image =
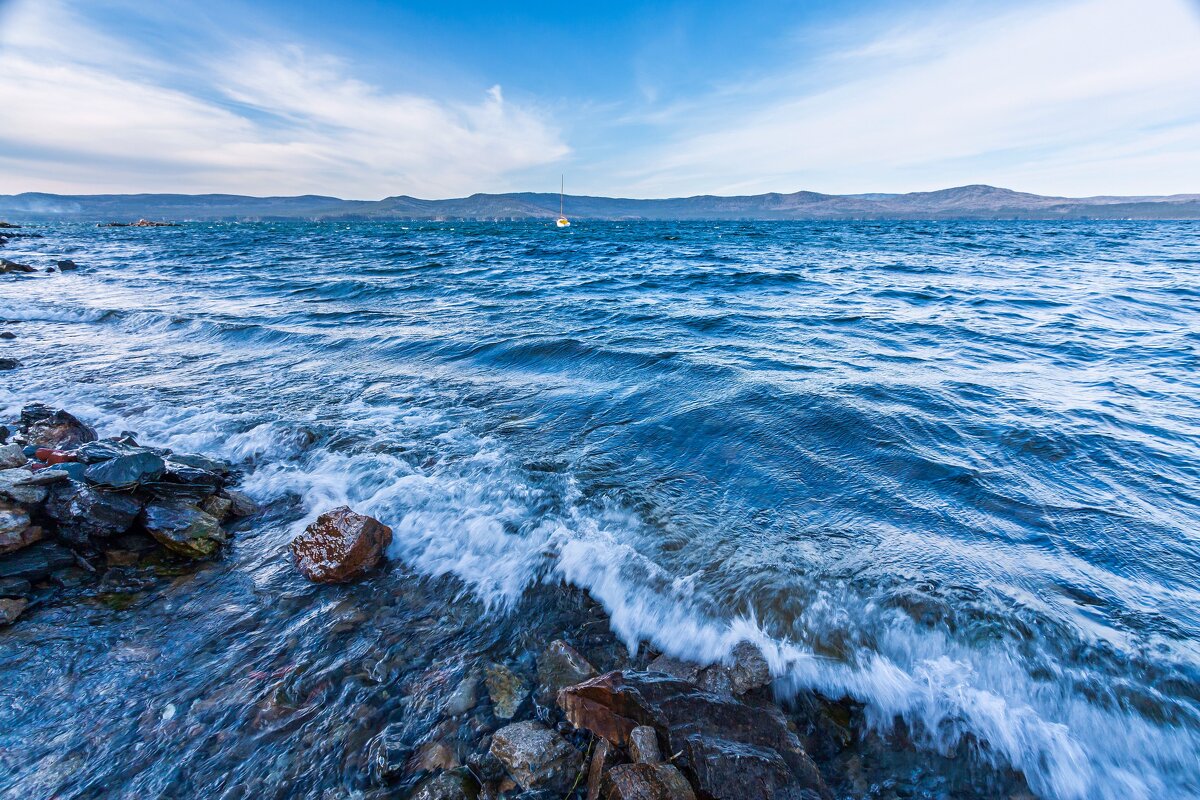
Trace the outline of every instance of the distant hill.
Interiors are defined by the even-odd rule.
[[[936,191],[901,194],[831,195],[805,191],[728,197],[704,195],[692,197],[648,200],[568,195],[565,205],[571,219],[637,220],[886,220],[1000,219],[1200,219],[1200,195],[1125,197],[1107,196],[1080,198],[1049,197],[981,185],[973,185]],[[559,196],[552,193],[477,194],[462,198],[430,201],[401,195],[376,201],[355,201],[323,196],[263,197],[217,194],[64,195],[27,193],[0,196],[0,218],[11,222],[65,220],[96,222],[133,221],[141,218],[172,221],[409,219],[414,220],[502,220],[549,219],[557,216]]]

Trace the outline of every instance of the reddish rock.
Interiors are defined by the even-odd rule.
[[[39,526],[31,525],[18,532],[0,532],[0,554],[10,553],[28,546],[44,538],[44,530]],[[0,517],[4,516],[5,503],[0,502]]]
[[[655,729],[650,726],[639,726],[631,731],[628,749],[631,760],[635,763],[643,763],[652,764],[663,761]]]
[[[536,721],[525,721],[506,726],[495,733],[489,749],[491,754],[502,763],[510,776],[525,790],[541,788],[558,793],[565,793],[573,786],[582,767],[582,756],[572,745],[555,732]]]
[[[392,529],[373,518],[358,514],[347,507],[340,507],[322,515],[291,543],[290,547],[297,566],[306,578],[314,582],[327,583],[345,582],[359,577],[379,564],[392,537]]]
[[[0,626],[12,624],[18,618],[28,605],[28,601],[22,598],[4,598],[0,600]]]
[[[623,672],[608,673],[560,691],[556,700],[569,721],[575,728],[584,728],[620,747],[625,747],[633,730],[643,724],[665,729],[665,721],[660,714],[656,714],[648,700],[644,698],[637,687],[626,684]]]
[[[31,404],[23,409],[21,415],[21,426],[28,442],[40,448],[59,450],[71,449],[88,442],[96,441],[97,437],[95,430],[64,410],[56,410],[43,404]]]
[[[60,450],[49,448],[38,448],[35,453],[35,458],[49,465],[78,461],[72,453]]]
[[[620,765],[612,768],[605,777],[603,799],[608,800],[696,800],[696,793],[681,772],[674,766],[667,764],[636,763]]]
[[[607,739],[598,738],[594,747],[588,774],[586,800],[599,800],[605,775],[608,770],[617,760],[617,750]]]

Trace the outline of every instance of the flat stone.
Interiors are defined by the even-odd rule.
[[[674,678],[694,684],[698,682],[702,668],[700,665],[671,658],[665,655],[661,655],[650,663],[647,668],[649,671],[663,673]]]
[[[155,502],[147,505],[142,512],[139,520],[146,531],[170,551],[197,560],[211,557],[227,539],[218,522],[214,517],[192,506],[178,503]]]
[[[675,766],[668,764],[635,763],[615,766],[605,775],[603,800],[696,800],[696,795],[692,787],[682,773]]]
[[[511,719],[517,712],[529,693],[529,687],[522,678],[502,664],[490,664],[485,671],[485,684],[493,705],[493,714],[499,719]]]
[[[29,546],[44,538],[44,530],[39,526],[29,524],[29,516],[24,510],[0,502],[0,555],[11,553]]]
[[[610,767],[616,763],[618,756],[617,748],[604,738],[597,738],[595,742],[588,772],[586,800],[596,800],[600,798],[603,787],[604,777]]]
[[[19,578],[31,581],[43,580],[56,570],[76,564],[75,559],[69,550],[55,542],[44,540],[16,552],[0,557],[0,579],[9,578]]]
[[[19,468],[0,470],[0,497],[6,498],[26,506],[40,505],[46,498],[47,490],[44,486],[30,485],[22,483],[35,475],[30,470]]]
[[[0,597],[17,598],[28,596],[32,591],[32,585],[29,581],[22,578],[0,578]]]
[[[506,726],[494,734],[490,751],[505,767],[508,773],[523,790],[544,788],[554,792],[565,793],[573,786],[582,767],[582,756],[573,746],[557,733],[536,721],[523,721]]]
[[[143,450],[119,456],[88,466],[84,473],[85,479],[94,484],[120,489],[133,487],[143,483],[155,481],[166,471],[166,464],[161,457],[151,452]]]
[[[297,566],[307,579],[315,582],[328,583],[344,582],[358,578],[379,564],[392,537],[392,529],[373,518],[358,514],[347,507],[340,507],[322,515],[291,542],[290,548]]]
[[[0,598],[0,626],[4,626],[12,624],[18,618],[28,605],[28,601],[23,598]]]

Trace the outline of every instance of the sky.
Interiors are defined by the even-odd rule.
[[[244,0],[0,0],[0,193],[221,192],[258,195],[322,194],[363,200],[402,195],[441,199],[479,192],[556,191],[564,174],[568,193],[631,197],[809,191],[840,193],[921,191],[978,183],[1061,196],[1200,193],[1200,0],[866,0],[767,2],[529,2]]]

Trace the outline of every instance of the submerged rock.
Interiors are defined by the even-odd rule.
[[[35,403],[25,407],[21,414],[21,428],[28,443],[35,446],[57,449],[72,449],[86,443],[95,441],[97,437],[95,430],[64,410],[56,410],[43,404]]]
[[[468,772],[456,770],[452,772],[444,772],[423,782],[410,796],[411,800],[474,800],[477,794],[477,787]]]
[[[525,721],[506,726],[494,734],[490,749],[491,754],[497,758],[520,787],[525,790],[543,788],[559,793],[565,793],[573,786],[582,767],[582,755],[560,735],[536,721]]]
[[[314,582],[329,583],[349,581],[359,577],[379,564],[392,537],[392,529],[373,518],[358,514],[347,507],[340,507],[322,515],[291,542],[290,548],[297,566],[307,579]]]
[[[56,261],[57,268],[63,271],[74,270],[78,268],[77,264],[72,259],[64,259]]]
[[[41,581],[55,571],[75,564],[75,558],[68,549],[54,542],[42,541],[0,559],[0,579],[20,578],[29,581]]]
[[[0,358],[0,371],[14,370],[22,366],[22,362],[18,359],[14,358]]]
[[[522,678],[502,664],[492,664],[485,670],[485,684],[493,705],[493,714],[499,719],[512,719],[529,693],[529,687]]]
[[[552,703],[559,690],[582,682],[596,676],[599,672],[583,656],[568,643],[560,639],[550,643],[537,660],[537,671],[539,686],[539,702]]]
[[[669,764],[634,763],[615,766],[606,774],[602,796],[604,800],[696,800],[696,795],[692,787],[679,769]]]
[[[0,273],[31,273],[37,271],[34,267],[6,259],[0,257]]]
[[[78,545],[93,545],[97,539],[105,539],[129,530],[142,508],[142,502],[131,495],[113,492],[72,482],[56,483],[50,491],[45,507],[45,514],[57,523],[59,536],[71,543]],[[58,470],[44,470],[41,474]]]
[[[147,505],[142,512],[140,520],[146,531],[170,551],[197,560],[211,557],[227,539],[217,519],[195,507],[181,503],[155,502]]]

